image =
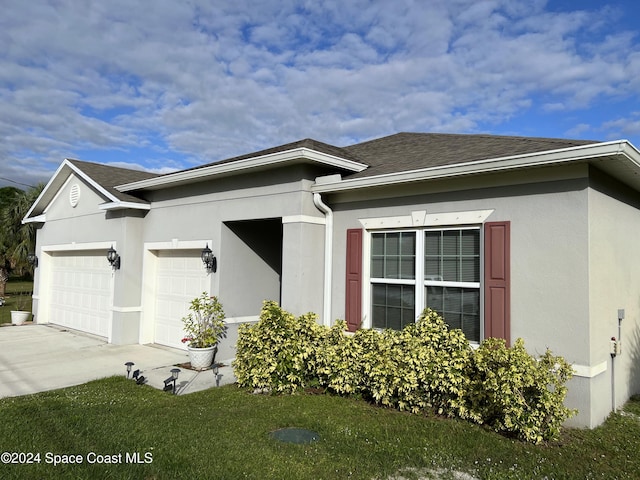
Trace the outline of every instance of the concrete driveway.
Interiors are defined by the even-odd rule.
[[[139,369],[149,385],[161,389],[164,385],[164,380],[170,376],[170,371],[176,365],[188,362],[188,355],[185,351],[154,345],[110,345],[98,338],[49,325],[23,325],[0,327],[0,398],[24,395],[76,385],[97,379],[117,375],[126,375],[125,361],[135,362],[134,369]],[[178,394],[184,394],[235,381],[230,367],[227,362],[225,367],[221,368],[217,380],[211,370],[200,372],[182,369],[177,384]]]

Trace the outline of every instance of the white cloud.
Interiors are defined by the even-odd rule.
[[[621,12],[605,7],[597,11],[551,12],[544,1],[529,2],[464,0],[319,2],[267,1],[261,3],[157,0],[151,9],[147,2],[116,0],[101,3],[87,0],[36,1],[7,4],[0,19],[0,135],[3,139],[0,152],[20,176],[20,166],[40,160],[43,171],[75,152],[111,151],[116,161],[161,171],[163,161],[175,168],[206,162],[306,137],[343,144],[404,130],[470,132],[481,131],[534,109],[549,116],[580,112],[609,99],[636,99],[640,90],[640,61],[635,34],[615,27]],[[619,120],[578,121],[572,132],[582,133],[581,124],[600,124],[605,131],[619,132],[630,129]]]

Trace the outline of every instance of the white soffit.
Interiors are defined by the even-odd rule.
[[[587,162],[594,165],[640,191],[640,152],[630,143],[626,140],[614,141],[515,156],[503,157],[492,159],[399,172],[373,176],[319,183],[313,184],[312,191],[319,193],[343,191],[363,188],[461,176],[526,168],[559,165],[574,162]]]
[[[181,171],[149,179],[117,186],[117,190],[124,192],[142,189],[156,189],[171,185],[176,185],[206,179],[206,178],[238,173],[244,170],[264,168],[302,160],[327,165],[354,172],[360,172],[369,167],[364,164],[303,147],[290,150],[219,164],[189,170]]]

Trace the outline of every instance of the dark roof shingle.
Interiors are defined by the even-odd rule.
[[[360,158],[371,167],[363,171],[349,175],[349,178],[365,177],[468,162],[553,150],[598,143],[594,141],[545,138],[463,134],[415,133],[399,133],[393,135],[349,146],[342,149]]]
[[[229,163],[242,160],[254,158],[301,148],[305,148],[344,159],[362,163],[364,162],[354,153],[352,153],[343,148],[332,145],[308,138],[251,153],[250,153],[190,168],[183,171],[194,170],[211,166]]]
[[[96,163],[83,161],[72,159],[66,159],[116,198],[121,201],[139,203],[146,203],[144,200],[129,194],[117,191],[115,186],[137,181],[144,180],[159,176],[158,174],[136,170],[110,166]]]

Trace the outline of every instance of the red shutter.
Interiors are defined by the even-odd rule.
[[[510,222],[489,222],[484,225],[484,260],[485,264],[484,275],[484,289],[485,293],[484,322],[485,329],[484,337],[504,338],[509,346],[510,342]]]
[[[360,328],[362,319],[362,241],[363,229],[347,229],[346,256],[346,301],[345,314],[348,330],[353,332]]]

